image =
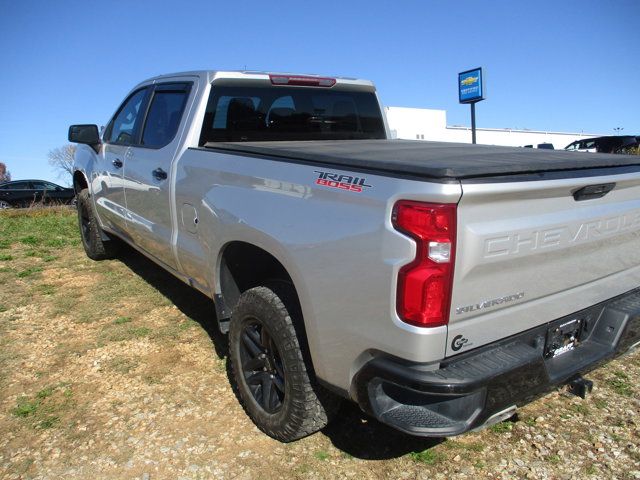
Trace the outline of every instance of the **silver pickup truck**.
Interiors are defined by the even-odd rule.
[[[561,384],[584,396],[591,384],[580,375],[608,359],[639,346],[640,335],[640,157],[392,140],[372,82],[357,79],[247,72],[205,71],[159,76],[141,83],[127,96],[101,134],[96,125],[71,125],[68,140],[78,143],[74,177],[82,242],[89,257],[97,260],[114,256],[119,243],[126,242],[179,278],[213,299],[218,327],[228,335],[231,372],[240,402],[257,426],[273,438],[289,442],[319,430],[329,421],[341,397],[350,399],[375,418],[404,432],[424,436],[452,436],[510,417],[517,407]]]

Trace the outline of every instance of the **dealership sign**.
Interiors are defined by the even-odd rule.
[[[459,103],[473,103],[478,102],[484,99],[484,87],[482,75],[482,68],[478,68],[466,71],[458,74]]]

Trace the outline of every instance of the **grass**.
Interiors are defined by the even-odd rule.
[[[0,261],[11,261],[15,258],[12,255],[8,254],[0,254]]]
[[[118,325],[115,327],[108,327],[104,329],[101,335],[101,340],[111,342],[121,342],[139,339],[149,336],[152,332],[151,328],[144,326],[131,326],[123,327],[123,325]]]
[[[129,317],[118,317],[113,323],[116,325],[120,325],[131,322],[131,318]]]
[[[32,397],[22,396],[17,399],[16,405],[12,410],[12,414],[16,417],[28,422],[31,427],[38,429],[48,429],[52,428],[60,423],[61,419],[60,415],[70,408],[72,404],[73,393],[68,384],[60,384],[52,386],[48,386],[40,390]]]
[[[592,463],[585,468],[585,473],[588,475],[594,475],[598,474],[598,469]]]
[[[132,359],[123,357],[118,357],[113,359],[108,363],[108,367],[114,371],[120,374],[124,375],[128,374],[138,366],[138,362]]]
[[[432,449],[427,449],[427,450],[416,452],[412,452],[408,454],[408,457],[415,462],[424,464],[429,465],[435,465],[443,461],[446,457],[440,452],[435,451]]]
[[[24,278],[29,277],[35,273],[37,273],[42,272],[43,268],[41,267],[30,267],[17,273],[16,276],[19,278]]]
[[[513,429],[513,423],[509,421],[505,421],[498,423],[490,427],[490,430],[495,433],[500,434],[511,432]]]
[[[33,414],[37,411],[39,404],[38,400],[30,400],[26,397],[22,397],[18,398],[17,402],[17,406],[12,411],[15,416],[24,418],[29,416]]]
[[[326,460],[330,457],[329,453],[323,450],[319,450],[315,452],[314,453],[314,457],[319,460],[321,461],[325,461]]]
[[[620,371],[614,371],[613,373],[616,378],[610,379],[607,382],[612,389],[618,394],[627,397],[631,397],[633,394],[633,389],[629,381],[629,377],[624,372]]]
[[[80,244],[76,215],[74,210],[67,207],[53,207],[51,208],[38,208],[9,210],[2,212],[0,219],[0,248],[6,249],[19,244],[31,247],[51,247],[60,248],[66,246],[75,246]]]
[[[463,442],[461,441],[449,439],[441,445],[446,449],[459,450],[469,451],[476,452],[482,452],[485,446],[478,442]]]
[[[595,407],[598,409],[603,409],[607,407],[608,405],[607,401],[603,399],[595,399],[594,402]]]
[[[36,286],[36,291],[41,294],[44,295],[52,295],[56,293],[56,290],[55,286],[48,284],[42,284]]]
[[[587,406],[581,403],[576,403],[578,404],[572,404],[570,408],[575,412],[580,414],[584,416],[588,416],[590,413],[590,411]]]

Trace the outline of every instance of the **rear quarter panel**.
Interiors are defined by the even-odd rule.
[[[314,367],[319,378],[347,391],[353,372],[377,350],[417,362],[432,362],[442,359],[445,351],[446,327],[425,330],[409,326],[398,319],[395,309],[396,274],[399,268],[415,257],[415,246],[413,241],[393,230],[390,221],[392,205],[400,198],[436,202],[456,203],[460,196],[460,184],[442,184],[414,181],[199,149],[189,149],[179,160],[176,170],[176,199],[178,212],[185,205],[193,205],[199,217],[197,233],[191,233],[179,222],[177,244],[181,269],[216,294],[221,291],[216,273],[224,246],[233,241],[248,242],[266,250],[280,261],[292,277],[300,298]],[[322,171],[365,178],[366,187],[359,194],[315,184]]]

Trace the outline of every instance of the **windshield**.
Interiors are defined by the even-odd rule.
[[[379,106],[375,94],[368,92],[349,92],[319,88],[283,87],[217,87],[213,86],[205,115],[200,141],[200,145],[212,142],[300,140],[379,139],[385,138],[385,131]]]

